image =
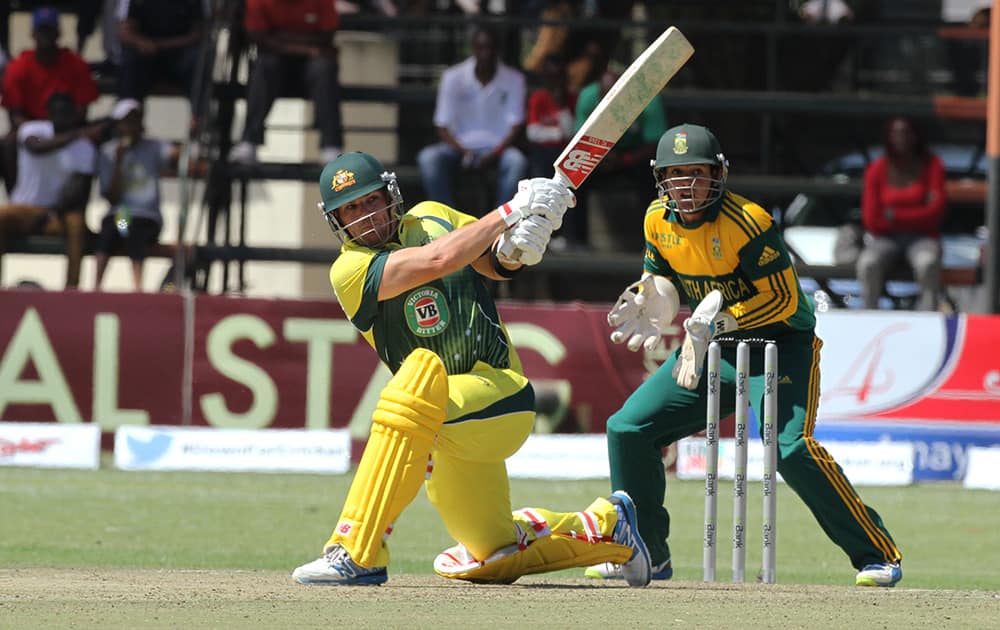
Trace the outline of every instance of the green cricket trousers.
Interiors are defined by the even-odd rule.
[[[813,436],[820,393],[820,350],[823,342],[811,332],[784,334],[778,341],[778,470],[786,483],[803,500],[829,538],[847,554],[856,570],[870,563],[899,562],[901,555],[877,512],[864,504],[836,461]],[[668,538],[671,520],[664,504],[666,484],[661,454],[663,447],[705,429],[707,381],[704,373],[695,392],[678,386],[671,373],[680,351],[676,352],[630,396],[622,408],[608,419],[607,432],[612,488],[627,491],[636,503],[640,533],[649,549],[654,566],[669,558]],[[720,401],[721,418],[727,418],[735,409],[735,344],[722,349]],[[749,396],[759,427],[764,393],[763,347],[751,346]]]

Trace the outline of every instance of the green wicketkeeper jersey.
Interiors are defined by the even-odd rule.
[[[480,276],[471,266],[382,302],[377,297],[386,261],[397,248],[423,245],[477,219],[439,203],[427,201],[419,204],[402,216],[400,227],[400,243],[391,243],[383,249],[372,249],[352,243],[346,244],[330,271],[331,284],[347,316],[394,374],[412,350],[418,347],[429,349],[441,357],[449,374],[468,373],[478,360],[499,369],[519,365],[495,305]]]
[[[724,297],[724,306],[737,320],[739,331],[733,336],[770,337],[793,331],[811,331],[816,326],[813,305],[802,289],[788,251],[770,216],[761,206],[729,191],[708,209],[702,220],[685,226],[658,198],[647,207],[644,223],[646,246],[644,271],[670,277],[692,310],[712,290],[719,289]]]

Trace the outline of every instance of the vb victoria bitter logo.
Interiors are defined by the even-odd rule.
[[[425,337],[437,335],[447,328],[449,321],[449,313],[446,301],[443,294],[437,289],[430,287],[425,287],[409,295],[405,303],[405,313],[408,326],[414,334]]]

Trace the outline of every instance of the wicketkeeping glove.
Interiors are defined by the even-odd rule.
[[[683,322],[686,333],[682,346],[680,355],[674,365],[672,375],[680,386],[690,390],[696,389],[700,380],[709,343],[716,332],[731,332],[738,328],[736,321],[728,312],[722,312],[723,296],[719,290],[713,290],[699,303],[692,315]]]
[[[612,342],[618,344],[626,342],[629,350],[634,352],[644,346],[649,352],[658,345],[664,331],[673,321],[679,309],[679,297],[675,287],[666,277],[645,273],[642,279],[632,284],[623,291],[607,317],[609,325],[615,328],[610,337]]]
[[[551,221],[543,215],[530,215],[511,229],[503,233],[499,240],[497,251],[497,257],[499,261],[507,265],[518,263],[525,265],[534,265],[540,262],[547,247],[554,229]],[[518,259],[514,258],[514,251],[519,252]]]

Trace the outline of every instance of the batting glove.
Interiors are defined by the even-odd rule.
[[[563,215],[568,208],[575,206],[575,197],[570,189],[563,183],[555,179],[545,178],[522,179],[518,184],[518,191],[512,199],[497,210],[503,218],[508,227],[512,227],[524,218],[534,215],[543,215],[553,224],[553,231],[561,226]]]
[[[521,221],[513,228],[503,233],[499,240],[497,251],[497,257],[500,262],[508,266],[517,263],[525,265],[534,265],[540,262],[551,238],[554,228],[552,222],[546,217],[542,215],[531,215]]]

